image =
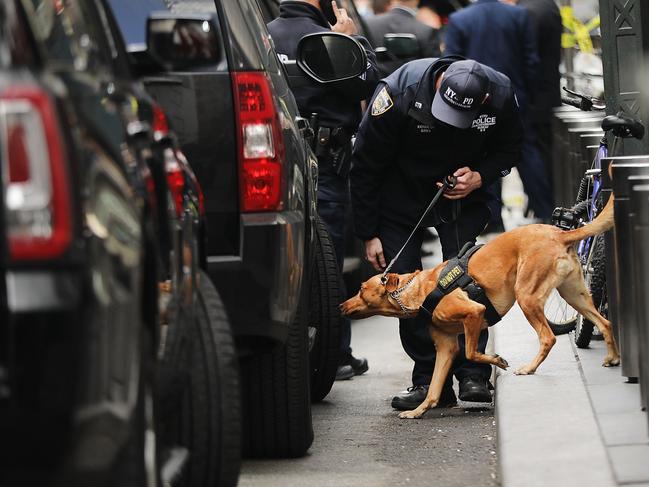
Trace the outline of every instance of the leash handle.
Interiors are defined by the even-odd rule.
[[[450,189],[450,190],[454,189],[457,183],[457,177],[453,175],[449,175],[444,178],[443,185],[443,189]]]
[[[430,210],[432,209],[439,199],[444,191],[453,189],[457,183],[457,177],[453,175],[449,175],[444,178],[442,187],[437,192],[428,206],[423,213],[404,244],[388,265],[381,276],[381,283],[386,286],[387,280],[387,274],[399,257],[421,224],[423,220]]]

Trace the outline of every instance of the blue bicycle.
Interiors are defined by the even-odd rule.
[[[640,139],[644,136],[644,127],[640,122],[621,113],[603,118],[601,126],[605,134],[600,141],[599,148],[590,168],[586,171],[580,183],[574,207],[568,208],[556,208],[553,213],[553,224],[563,229],[569,230],[587,224],[593,220],[603,207],[601,188],[601,160],[610,153],[614,154],[618,139],[633,137]],[[576,251],[581,263],[586,284],[590,291],[595,306],[603,316],[608,317],[608,301],[606,289],[604,235],[598,235],[579,242]],[[587,348],[592,338],[597,339],[599,333],[594,324],[580,315],[561,298],[556,289],[546,303],[545,312],[546,318],[555,335],[575,330],[575,343],[580,348]],[[584,111],[604,110],[605,106],[601,101],[563,88],[573,96],[562,97],[562,102],[576,107]],[[608,140],[610,132],[614,136],[610,151]]]

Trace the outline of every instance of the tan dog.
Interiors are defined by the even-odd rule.
[[[620,364],[619,352],[608,321],[597,312],[583,278],[581,267],[576,254],[576,243],[585,238],[599,234],[613,226],[613,196],[601,213],[591,224],[569,231],[564,231],[554,226],[537,224],[518,228],[500,235],[479,249],[469,261],[468,273],[483,289],[500,316],[504,316],[517,301],[529,322],[539,336],[540,350],[532,362],[514,372],[521,375],[533,374],[546,357],[556,341],[544,315],[544,306],[552,290],[556,288],[562,297],[583,316],[595,324],[604,337],[608,351],[602,366],[611,366]],[[497,355],[488,355],[477,352],[478,336],[487,325],[483,317],[486,306],[469,299],[464,290],[456,289],[443,297],[434,311],[430,331],[437,353],[433,375],[426,399],[414,410],[400,413],[400,418],[419,418],[429,409],[437,405],[443,386],[458,348],[457,335],[465,333],[466,355],[469,360],[495,365],[503,369],[508,368],[508,363]],[[435,268],[402,275],[388,273],[386,285],[382,283],[380,274],[363,283],[358,294],[340,305],[342,313],[349,318],[357,319],[378,315],[406,318],[415,316],[426,297],[437,285],[439,275],[446,263],[442,263]],[[404,287],[397,300],[389,294]]]

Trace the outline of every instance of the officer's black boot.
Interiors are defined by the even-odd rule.
[[[483,402],[487,403],[492,401],[492,397],[488,387],[487,380],[478,376],[469,376],[462,378],[459,382],[459,396],[460,400],[470,402]]]

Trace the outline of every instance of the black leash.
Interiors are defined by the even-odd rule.
[[[381,277],[381,282],[384,286],[387,282],[387,274],[393,265],[397,260],[417,230],[428,213],[435,205],[445,190],[454,188],[457,182],[457,178],[451,175],[444,178],[443,185],[437,192],[428,206],[425,210],[409,236],[404,244],[386,268]]]

